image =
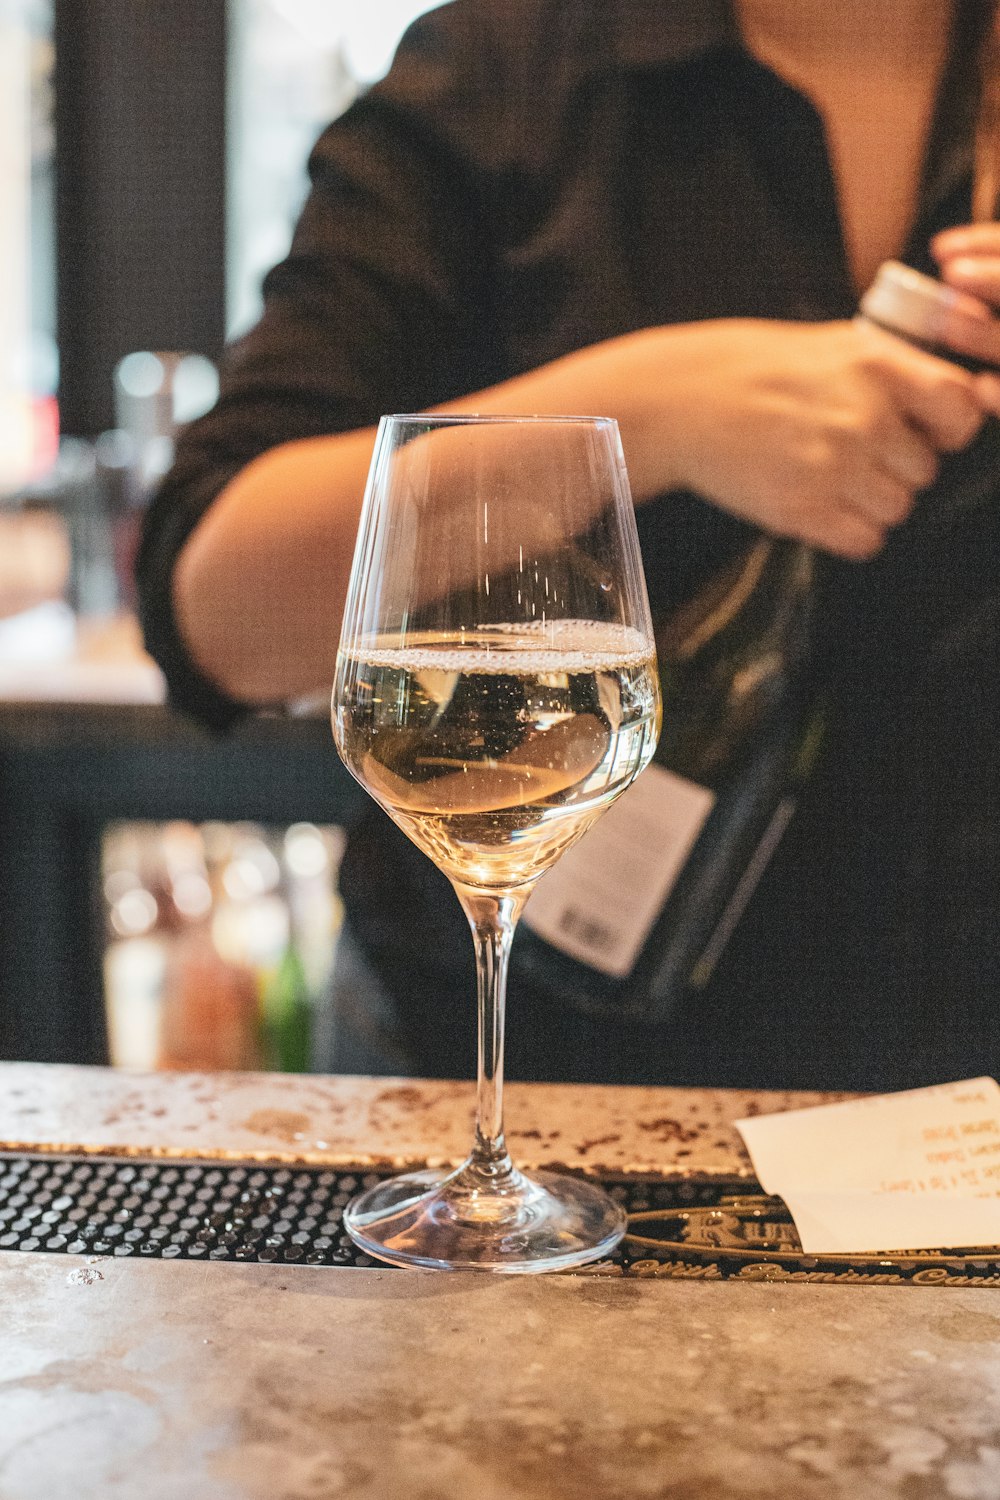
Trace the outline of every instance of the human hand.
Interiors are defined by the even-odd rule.
[[[947,283],[978,298],[993,307],[1000,307],[1000,223],[985,222],[958,226],[942,231],[930,240],[930,249],[939,267],[942,279]]]
[[[955,306],[956,316],[947,320],[941,331],[942,340],[960,353],[1000,368],[1000,319],[991,316],[991,309],[1000,308],[1000,223],[977,223],[944,230],[931,240],[930,249],[939,267],[942,281],[962,296]]]
[[[1000,381],[994,392],[977,377],[861,320],[815,324],[746,320],[720,320],[644,331],[636,334],[627,379],[632,382],[634,419],[623,424],[626,454],[637,494],[672,486],[692,489],[743,519],[847,558],[864,559],[881,550],[889,531],[909,515],[918,492],[934,481],[941,454],[961,449],[975,436],[988,409],[1000,412]]]

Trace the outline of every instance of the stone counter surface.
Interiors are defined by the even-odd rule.
[[[456,1274],[113,1261],[73,1265],[56,1256],[4,1256],[0,1265],[0,1495],[7,1500],[525,1500],[731,1500],[741,1497],[995,1500],[1000,1493],[1000,1308],[983,1292],[613,1281],[593,1277],[505,1278]]]
[[[936,1500],[997,1500],[1000,1495],[1000,1302],[988,1290],[680,1282],[575,1276],[503,1278],[465,1274],[103,1259],[0,1253],[0,1500],[570,1500]],[[460,1155],[470,1126],[469,1086],[368,1080],[139,1078],[87,1070],[0,1065],[0,1140],[12,1144],[345,1161]],[[812,1102],[804,1096],[754,1096],[643,1090],[511,1089],[511,1134],[522,1159],[729,1173],[743,1164],[728,1123],[748,1109]]]
[[[423,1081],[307,1075],[139,1073],[84,1067],[9,1063],[0,1065],[0,1150],[20,1147],[126,1151],[160,1155],[226,1156],[346,1164],[401,1165],[415,1161],[460,1162],[470,1150],[476,1092],[472,1081]],[[772,1112],[844,1096],[679,1089],[509,1084],[505,1090],[506,1137],[518,1164],[565,1165],[596,1172],[645,1171],[752,1175],[749,1160],[731,1122],[748,1114]]]

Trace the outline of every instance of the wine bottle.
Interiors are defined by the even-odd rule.
[[[589,832],[539,883],[522,916],[523,935],[515,943],[515,962],[522,973],[589,1013],[663,1021],[689,988],[704,987],[790,818],[819,741],[821,718],[808,668],[813,648],[817,560],[812,550],[800,543],[761,534],[655,630],[663,703],[663,729],[653,764]]]
[[[713,580],[657,630],[664,726],[654,762],[597,825],[540,881],[522,916],[514,962],[546,989],[588,1012],[653,1022],[665,1020],[687,991],[705,986],[788,823],[822,737],[822,710],[810,665],[815,652],[818,558],[804,545],[761,535],[738,562]],[[944,341],[945,330],[984,311],[963,294],[896,261],[884,262],[860,305],[859,316],[939,356],[973,369],[982,367],[953,355]],[[1000,423],[989,418],[972,444],[945,459],[913,532],[918,546],[957,523],[970,509],[994,504],[994,478],[1000,464]],[[1000,203],[1000,22],[997,17],[984,35],[979,64],[980,95],[973,142],[972,218],[978,222],[996,220]]]
[[[745,553],[656,628],[664,726],[654,762],[595,828],[542,879],[524,911],[514,962],[537,984],[589,1013],[653,1022],[665,1021],[685,993],[705,987],[795,809],[822,737],[822,703],[810,666],[815,651],[818,558],[802,543],[760,535]],[[942,330],[956,313],[976,314],[968,298],[905,265],[886,261],[861,303],[859,316],[925,349],[967,367],[942,342]],[[939,479],[908,528],[918,546],[955,524],[965,510],[991,502],[1000,454],[1000,424],[990,419],[971,446],[945,459]]]

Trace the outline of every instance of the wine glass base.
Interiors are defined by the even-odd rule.
[[[583,1179],[555,1173],[539,1173],[530,1177],[513,1170],[505,1180],[501,1191],[470,1188],[469,1164],[446,1176],[434,1171],[414,1172],[382,1182],[354,1199],[344,1211],[344,1225],[354,1244],[371,1256],[395,1265],[525,1274],[559,1270],[580,1266],[609,1254],[622,1239],[627,1224],[624,1210],[600,1187]]]

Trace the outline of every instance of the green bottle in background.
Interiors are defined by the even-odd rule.
[[[308,1072],[310,1057],[313,1005],[305,969],[293,933],[276,968],[264,983],[262,997],[262,1012],[265,1047],[269,1068],[284,1072]]]

